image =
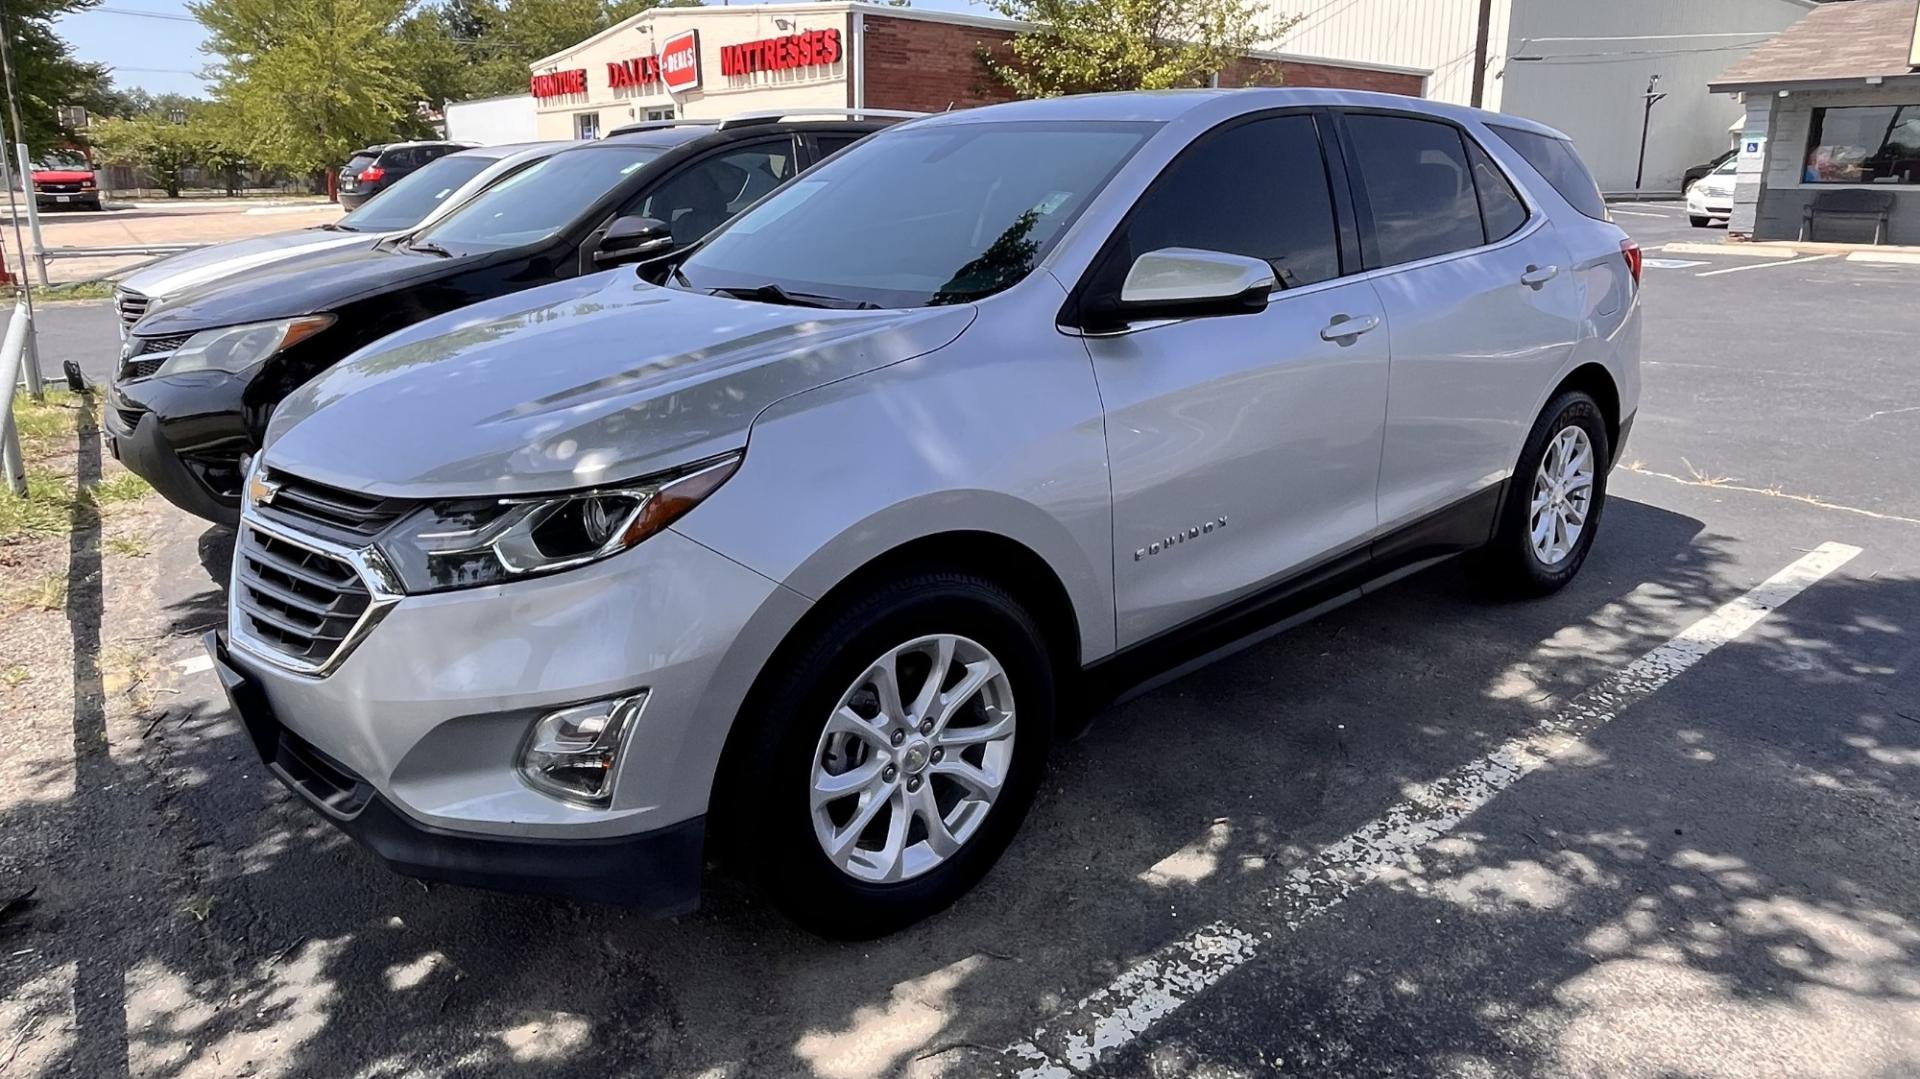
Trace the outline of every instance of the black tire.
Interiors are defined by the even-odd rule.
[[[1708,228],[1712,219],[1706,216],[1699,216],[1689,215],[1689,221],[1691,226],[1697,228]]]
[[[930,570],[901,576],[815,621],[781,651],[750,699],[717,783],[715,825],[723,859],[734,872],[752,879],[776,907],[807,930],[839,939],[868,939],[892,932],[948,907],[978,882],[1003,853],[1021,824],[1042,778],[1056,710],[1055,678],[1037,621],[1011,593],[992,581],[961,572]],[[831,863],[813,831],[809,777],[829,714],[868,664],[904,642],[930,634],[958,634],[987,648],[1006,670],[1017,725],[1006,780],[973,835],[945,861],[915,877],[885,885],[858,880]]]
[[[1508,487],[1492,540],[1477,555],[1478,570],[1489,585],[1500,594],[1521,597],[1543,596],[1563,588],[1580,570],[1598,533],[1605,506],[1607,482],[1612,453],[1605,416],[1592,396],[1577,390],[1560,393],[1546,406],[1529,434]],[[1595,458],[1592,498],[1581,533],[1566,556],[1549,565],[1535,552],[1531,539],[1531,508],[1535,479],[1550,442],[1570,425],[1582,428],[1590,441]]]

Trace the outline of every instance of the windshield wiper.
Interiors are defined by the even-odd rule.
[[[792,292],[777,284],[772,282],[752,287],[721,287],[710,290],[711,294],[724,295],[747,300],[800,307],[830,309],[877,309],[878,305],[860,301],[852,301],[830,296]]]
[[[452,252],[437,244],[427,241],[414,241],[406,244],[406,248],[411,251],[431,254],[443,257],[454,257]]]

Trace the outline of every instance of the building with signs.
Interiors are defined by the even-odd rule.
[[[1758,240],[1805,239],[1920,244],[1920,0],[1854,0],[1823,5],[1713,80],[1712,90],[1738,96],[1745,110],[1729,231]]]
[[[1005,20],[964,14],[852,2],[649,9],[532,65],[530,84],[538,138],[593,138],[626,123],[669,118],[716,119],[751,111],[857,107],[934,111],[1006,100],[1010,95],[987,78],[981,52],[1005,52],[1019,25]],[[1427,70],[1398,64],[1335,61],[1277,53],[1256,53],[1221,74],[1222,84],[1334,86],[1421,95],[1426,85]]]

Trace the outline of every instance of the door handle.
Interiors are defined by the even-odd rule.
[[[1530,264],[1520,278],[1522,284],[1534,289],[1538,290],[1557,276],[1559,269],[1558,265],[1539,266]]]
[[[1321,339],[1331,342],[1349,342],[1361,335],[1378,327],[1381,321],[1377,316],[1368,314],[1355,317],[1342,314],[1335,316],[1320,332]]]

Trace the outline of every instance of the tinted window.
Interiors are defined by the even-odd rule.
[[[661,152],[658,148],[605,144],[556,154],[491,187],[421,232],[418,236],[456,252],[498,249],[536,242],[554,235]]]
[[[342,168],[343,172],[357,176],[360,171],[373,164],[377,157],[376,154],[363,153],[352,156]]]
[[[792,176],[795,168],[791,138],[776,141],[749,145],[699,162],[670,177],[643,200],[639,212],[670,224],[675,244],[693,243]]]
[[[1346,120],[1354,157],[1372,210],[1375,252],[1371,261],[1375,266],[1389,266],[1480,246],[1485,241],[1474,183],[1459,131],[1449,124],[1390,115],[1352,114]]]
[[[1139,255],[1165,247],[1187,247],[1246,255],[1268,261],[1283,289],[1333,278],[1340,273],[1336,221],[1315,121],[1308,115],[1295,115],[1252,121],[1204,137],[1172,163],[1138,203],[1127,224],[1122,246],[1102,272],[1123,275]]]
[[[1510,127],[1490,125],[1490,129],[1515,150],[1579,213],[1600,220],[1611,220],[1596,182],[1569,141]]]
[[[997,293],[1025,277],[1079,213],[1152,131],[1152,125],[1132,123],[948,123],[888,130],[845,150],[725,227],[680,267],[686,288],[753,288],[769,283],[825,301],[900,307],[965,302]]]
[[[378,199],[370,201],[338,221],[339,227],[359,231],[384,232],[404,230],[416,225],[464,184],[494,162],[492,158],[458,155],[443,158],[410,174],[382,193]]]
[[[845,134],[841,135],[819,135],[814,138],[818,158],[823,159],[843,149],[860,139],[863,136],[855,134]]]
[[[1497,242],[1513,234],[1525,223],[1528,213],[1523,203],[1504,174],[1482,147],[1468,138],[1467,147],[1479,200],[1487,243]]]
[[[417,151],[409,147],[385,151],[380,157],[379,162],[382,167],[388,169],[407,169],[415,167],[419,162]]]

